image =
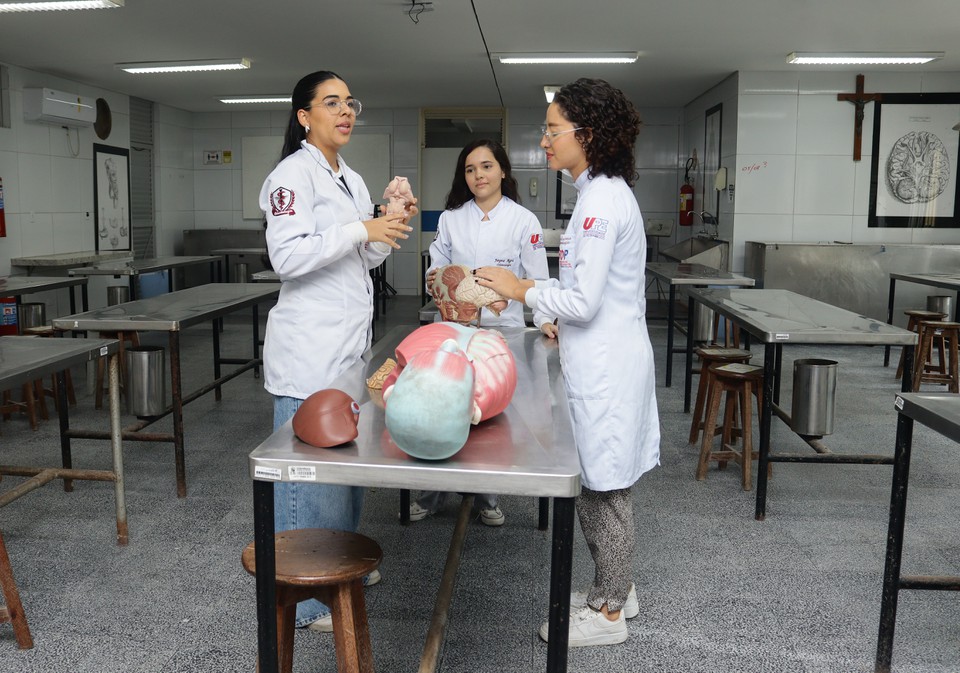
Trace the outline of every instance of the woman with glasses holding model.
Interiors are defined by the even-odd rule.
[[[264,388],[274,396],[274,430],[287,422],[310,394],[328,387],[337,376],[360,359],[372,342],[373,288],[370,274],[412,229],[406,223],[417,210],[411,203],[405,212],[374,218],[374,206],[364,180],[349,168],[337,152],[348,144],[362,107],[341,77],[326,70],[304,76],[295,86],[280,162],[264,182],[258,201],[267,221],[266,240],[270,263],[282,282],[279,297],[268,318],[264,347]],[[364,494],[363,488],[309,483],[282,482],[275,484],[275,525],[277,531],[312,527],[356,531]],[[312,598],[297,605],[296,626],[332,632],[329,608]],[[368,585],[379,580],[378,575],[367,578]]]
[[[560,354],[573,431],[580,460],[582,492],[575,500],[579,521],[595,564],[594,580],[587,593],[572,595],[569,637],[571,647],[622,643],[629,636],[624,619],[637,616],[639,608],[632,580],[635,532],[631,489],[641,475],[658,464],[660,432],[655,392],[653,354],[645,321],[644,270],[646,247],[642,216],[631,187],[635,179],[634,146],[640,125],[639,115],[621,91],[602,80],[582,79],[562,87],[548,108],[541,142],[551,170],[569,171],[580,194],[560,245],[559,280],[535,281],[519,279],[507,269],[487,266],[474,270],[480,284],[558,318]],[[539,633],[545,641],[549,635],[545,623]]]

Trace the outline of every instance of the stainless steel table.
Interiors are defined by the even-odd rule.
[[[960,315],[960,273],[955,274],[949,273],[930,273],[926,274],[906,273],[895,273],[891,272],[889,284],[888,305],[887,323],[893,325],[896,284],[897,280],[951,290],[956,293],[954,304],[954,315],[951,320],[956,321]],[[890,357],[890,346],[885,346],[884,351],[884,367],[888,366]]]
[[[676,317],[676,295],[678,286],[695,287],[705,287],[711,285],[750,287],[755,286],[755,280],[739,274],[723,271],[699,264],[650,262],[646,264],[646,271],[669,285],[668,312],[667,351],[665,383],[666,388],[672,386],[673,356],[675,352],[674,345],[674,333]],[[684,411],[689,412],[690,396],[686,393]]]
[[[209,254],[223,256],[224,260],[225,269],[223,277],[226,282],[231,282],[231,270],[230,257],[233,256],[243,257],[247,255],[253,255],[258,257],[258,262],[260,257],[267,254],[267,247],[251,247],[249,248],[222,248],[211,250]]]
[[[72,491],[72,480],[113,481],[115,490],[117,540],[120,545],[127,545],[128,535],[124,488],[119,401],[119,345],[117,340],[91,339],[63,339],[7,336],[0,338],[0,390],[6,390],[51,374],[57,375],[58,404],[61,444],[61,467],[43,467],[0,465],[0,474],[31,478],[0,495],[0,507],[55,479],[63,479],[65,491]],[[112,444],[113,470],[97,470],[73,469],[72,462],[69,423],[69,406],[67,401],[64,369],[96,359],[109,354],[110,433],[106,433]]]
[[[169,333],[169,355],[172,395],[172,405],[163,414],[142,419],[123,429],[123,438],[141,441],[172,442],[175,447],[177,490],[179,498],[186,496],[182,407],[214,389],[217,401],[221,400],[221,385],[251,368],[258,374],[261,365],[258,304],[277,297],[280,287],[267,284],[235,283],[213,283],[65,317],[52,321],[57,329],[123,333],[135,331],[164,331]],[[186,396],[182,394],[180,352],[180,330],[207,321],[212,321],[214,380]],[[220,333],[216,318],[252,306],[252,356],[248,358],[223,358],[220,353]],[[172,413],[174,433],[143,433],[138,431]],[[71,431],[71,436],[105,440],[104,433]],[[237,369],[221,376],[222,364],[240,365]]]
[[[890,673],[899,590],[935,590],[960,591],[960,576],[901,576],[901,561],[904,534],[908,484],[914,422],[919,422],[955,442],[960,442],[960,396],[949,393],[903,393],[897,396],[894,406],[898,412],[893,475],[892,482],[878,640],[875,668],[876,673]]]
[[[220,275],[216,269],[222,260],[219,256],[167,256],[157,258],[137,260],[124,263],[116,262],[68,269],[69,276],[90,276],[97,275],[118,278],[124,276],[128,278],[131,299],[138,299],[136,279],[141,275],[184,267],[206,264],[210,265],[210,283],[218,281]],[[174,281],[173,274],[168,274],[168,292],[174,292]]]
[[[72,288],[69,294],[70,312],[74,314],[77,310],[75,292],[79,288],[81,296],[81,305],[83,312],[88,309],[87,278],[30,276],[12,276],[0,280],[0,296],[14,296],[18,308],[21,303],[21,296],[29,294],[64,288]]]
[[[330,385],[345,391],[361,404],[358,439],[344,448],[321,449],[303,444],[294,435],[289,421],[250,453],[250,474],[254,481],[254,502],[259,662],[263,673],[277,672],[273,482],[298,481],[390,488],[529,495],[554,498],[554,507],[547,672],[566,672],[574,500],[580,489],[580,467],[571,431],[556,342],[531,329],[502,331],[518,363],[518,384],[512,402],[504,413],[472,429],[467,444],[451,459],[436,462],[413,459],[396,447],[385,428],[379,391],[368,391],[364,381],[393,353],[397,344],[416,327],[410,326],[394,328],[357,364]]]
[[[251,275],[251,282],[280,282],[279,277],[275,271],[269,270],[262,270]]]
[[[764,520],[767,488],[767,467],[769,462],[892,464],[893,458],[876,455],[833,454],[818,440],[806,440],[815,452],[811,454],[770,454],[770,434],[772,417],[774,412],[790,425],[789,415],[779,407],[782,348],[784,344],[873,345],[900,345],[906,349],[903,390],[910,389],[912,354],[917,342],[917,334],[787,290],[771,289],[731,290],[709,289],[691,289],[688,316],[686,391],[690,391],[693,346],[691,329],[695,302],[699,302],[733,321],[758,341],[764,344],[764,383],[760,421],[760,438],[755,517]]]
[[[133,260],[134,256],[131,251],[80,251],[76,252],[49,254],[14,258],[10,260],[11,265],[27,268],[27,275],[31,275],[34,269],[39,267],[48,268],[65,268],[91,264],[126,261]]]

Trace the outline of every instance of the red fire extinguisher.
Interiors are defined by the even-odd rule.
[[[5,215],[4,210],[4,204],[3,191],[2,178],[0,178],[0,237],[6,237]]]
[[[686,160],[684,182],[680,189],[679,224],[682,226],[690,226],[693,224],[694,202],[694,195],[695,191],[689,175],[690,170],[696,166],[696,157],[694,156]]]

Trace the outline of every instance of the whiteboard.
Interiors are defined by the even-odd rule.
[[[264,217],[258,201],[263,182],[277,164],[283,144],[282,136],[242,137],[242,186],[243,218],[260,220]],[[390,134],[385,134],[353,135],[348,145],[339,152],[347,164],[363,178],[374,203],[381,203],[383,192],[390,180]]]

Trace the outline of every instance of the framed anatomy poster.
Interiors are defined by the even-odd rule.
[[[97,251],[130,250],[132,246],[131,227],[130,196],[129,150],[97,144],[93,144],[94,183],[94,204]]]
[[[952,228],[960,227],[957,210],[960,199],[960,182],[957,175],[960,152],[960,133],[956,130],[960,116],[960,94],[940,93],[936,94],[883,94],[882,100],[874,103],[874,124],[868,223],[870,227]]]

